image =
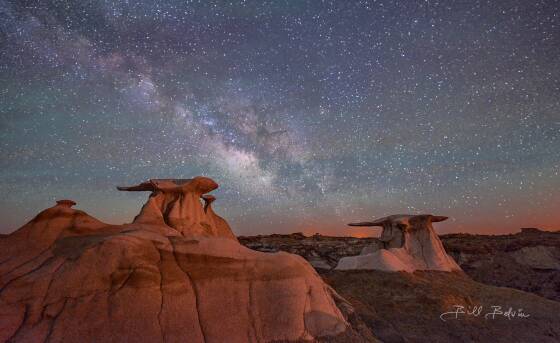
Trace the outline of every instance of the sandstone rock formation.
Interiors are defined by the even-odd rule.
[[[122,191],[151,191],[148,202],[144,205],[139,215],[134,219],[133,223],[141,224],[166,225],[175,229],[185,237],[206,236],[236,239],[226,221],[215,214],[211,207],[211,203],[215,200],[214,196],[204,194],[218,188],[218,184],[211,179],[204,177],[196,177],[192,179],[153,179],[135,186],[127,187],[116,187]],[[205,200],[205,207],[201,206],[200,199]]]
[[[432,222],[439,222],[447,219],[448,217],[428,215],[393,215],[370,222],[353,223],[349,226],[382,226],[383,230],[379,240],[379,244],[365,248],[360,255],[356,256],[345,257],[340,260],[336,268],[338,270],[365,269],[373,269],[387,271],[400,271],[411,272],[418,270],[461,271],[461,269],[453,259],[446,253],[440,240],[432,227]]]
[[[218,186],[212,179],[198,177],[190,180],[151,180],[136,186],[119,188],[130,191],[151,191],[152,195],[132,224],[120,225],[105,224],[82,211],[71,208],[72,202],[65,201],[43,211],[17,231],[0,239],[0,341],[21,342],[160,342],[254,342],[321,340],[336,341],[351,341],[359,338],[333,300],[334,291],[322,281],[311,266],[301,257],[283,252],[271,254],[254,251],[240,245],[223,219],[214,214],[210,206],[214,198],[206,196],[204,208],[199,197]]]

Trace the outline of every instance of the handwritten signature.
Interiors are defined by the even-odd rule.
[[[522,319],[530,317],[530,315],[524,312],[522,308],[514,310],[511,306],[505,310],[500,306],[490,306],[491,311],[484,311],[484,307],[480,305],[471,307],[466,307],[462,305],[454,305],[454,311],[445,312],[440,315],[440,319],[443,321],[447,321],[447,319],[460,319],[460,316],[482,317],[486,320],[493,320],[500,317],[504,317],[510,320],[517,318]]]

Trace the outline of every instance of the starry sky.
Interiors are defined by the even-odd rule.
[[[77,207],[108,223],[130,222],[149,194],[118,192],[114,186],[135,184],[150,178],[208,176],[218,181],[216,211],[228,220],[238,235],[294,232],[363,235],[377,230],[345,228],[347,222],[400,213],[432,213],[452,217],[437,226],[439,232],[507,233],[529,226],[560,230],[560,3],[556,1],[393,1],[142,1],[78,0],[58,1],[0,0],[0,233],[13,231],[60,197],[78,201]]]

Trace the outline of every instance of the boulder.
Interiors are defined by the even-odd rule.
[[[432,226],[432,222],[439,222],[447,219],[448,217],[428,215],[394,215],[371,222],[364,222],[348,224],[352,226],[381,226],[383,230],[378,245],[364,248],[360,255],[340,258],[336,270],[371,269],[389,271],[400,271],[411,272],[418,270],[458,271],[462,270],[453,259],[446,253],[442,244]]]
[[[205,197],[206,207],[201,202],[200,196],[218,186],[212,179],[198,177],[190,180],[151,180],[138,186],[119,188],[128,191],[152,191],[151,197],[131,224],[108,225],[79,210],[72,209],[68,201],[44,210],[23,227],[0,240],[0,341],[21,342],[161,342],[260,342],[283,341],[355,341],[357,337],[333,299],[336,294],[302,257],[283,252],[271,254],[254,251],[239,244],[223,218],[217,216],[210,207],[214,197]]]

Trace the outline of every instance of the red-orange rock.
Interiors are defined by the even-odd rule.
[[[311,266],[301,257],[283,252],[271,254],[254,251],[240,245],[223,219],[215,215],[209,206],[212,198],[206,196],[206,212],[200,200],[201,195],[218,186],[207,177],[180,181],[151,181],[133,188],[152,191],[152,195],[132,224],[110,225],[103,223],[83,212],[60,204],[45,210],[16,232],[0,239],[0,341],[31,342],[47,341],[56,342],[252,342],[320,340],[343,340],[353,332],[332,298],[334,291],[322,281]]]
[[[133,187],[117,187],[123,191],[151,191],[148,202],[144,205],[139,215],[134,219],[134,223],[143,224],[149,224],[166,225],[179,231],[183,236],[196,237],[222,237],[236,239],[227,223],[211,209],[210,204],[216,198],[212,196],[213,200],[208,201],[203,209],[200,200],[204,194],[218,188],[218,184],[209,178],[203,177],[196,177],[192,179],[153,179]]]

